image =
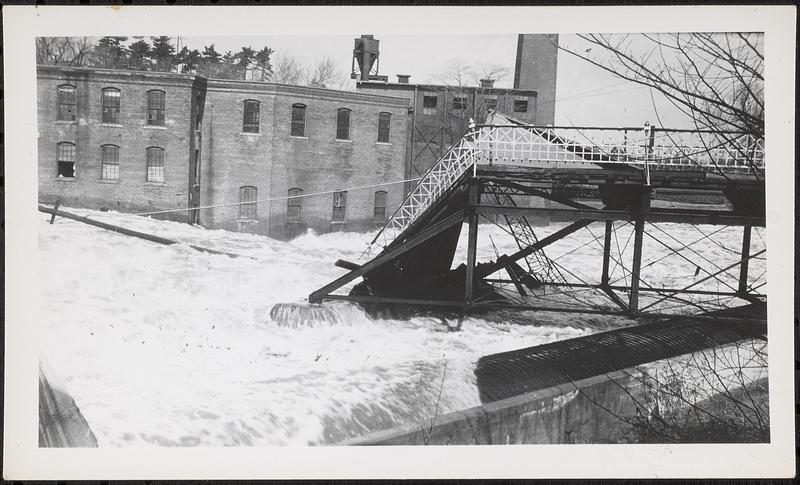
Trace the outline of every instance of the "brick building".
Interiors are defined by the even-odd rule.
[[[513,89],[495,88],[493,79],[483,79],[478,86],[421,84],[409,83],[409,75],[397,75],[397,82],[388,82],[388,76],[368,75],[356,83],[358,92],[381,94],[409,99],[412,114],[408,119],[406,175],[409,179],[424,174],[466,131],[470,118],[479,123],[484,122],[488,109],[509,115],[524,122],[540,125],[550,125],[554,124],[558,34],[520,34],[518,38]],[[378,57],[376,40],[370,36],[361,36],[374,44],[373,56]]]
[[[252,232],[286,239],[310,227],[317,231],[371,228],[385,220],[402,200],[403,184],[390,183],[403,180],[407,132],[408,100],[386,96],[256,82],[209,79],[187,74],[142,72],[40,65],[37,70],[39,142],[38,146],[39,200],[51,204],[58,200],[67,205],[140,213],[200,207],[158,215],[167,218],[198,223],[207,227]]]
[[[494,88],[491,80],[484,80],[481,86],[453,86],[409,83],[409,76],[397,75],[397,82],[361,81],[357,83],[357,91],[365,93],[380,94],[408,99],[411,107],[411,114],[408,118],[408,127],[406,175],[409,179],[425,173],[466,131],[470,118],[479,123],[485,119],[486,112],[490,109],[510,114],[519,119],[529,122],[535,122],[537,114],[537,91],[502,89]]]

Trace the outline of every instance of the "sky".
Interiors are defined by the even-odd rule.
[[[618,78],[564,51],[558,51],[556,125],[597,126],[641,126],[646,122],[673,128],[691,128],[688,120],[657,93],[651,94],[648,88]],[[397,74],[410,74],[412,83],[435,83],[453,60],[460,60],[470,65],[495,64],[507,67],[509,74],[496,82],[496,87],[511,87],[516,56],[517,34],[445,35],[409,35],[383,34],[372,31],[373,35],[380,41],[379,73],[395,82]],[[349,79],[354,40],[358,35],[320,35],[181,37],[182,45],[199,50],[213,43],[218,52],[239,51],[244,45],[258,49],[268,46],[278,55],[290,55],[311,63],[326,57],[332,59],[346,78],[340,89],[353,90],[355,82]],[[560,35],[560,43],[584,52],[583,41],[573,34]],[[654,102],[658,108],[659,122],[653,106]]]

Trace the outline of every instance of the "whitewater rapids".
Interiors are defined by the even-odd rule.
[[[550,342],[636,323],[624,318],[538,312],[528,325],[513,324],[500,318],[466,318],[460,332],[450,332],[438,317],[420,317],[405,321],[369,319],[359,308],[343,302],[330,307],[339,317],[337,322],[287,328],[270,321],[270,309],[279,302],[303,302],[309,293],[346,272],[332,264],[338,259],[358,261],[369,235],[348,233],[307,234],[287,243],[261,236],[213,230],[111,212],[66,209],[98,220],[180,241],[177,245],[163,246],[61,218],[51,226],[43,213],[39,227],[40,313],[43,337],[41,355],[80,407],[101,447],[154,446],[303,445],[332,443],[401,424],[429,422],[434,416],[480,404],[473,369],[479,356]],[[495,228],[484,231],[492,242],[481,241],[479,259],[494,259],[493,242],[501,254],[515,251],[514,241]],[[236,257],[195,251],[189,244],[240,255]],[[568,257],[599,259],[595,251],[578,251]],[[679,277],[674,266],[662,272],[664,281]],[[730,239],[734,249],[742,237],[735,230]]]

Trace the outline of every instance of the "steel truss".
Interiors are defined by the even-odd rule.
[[[408,305],[478,311],[495,308],[632,315],[706,314],[737,303],[765,302],[765,244],[760,231],[765,225],[765,214],[735,206],[729,210],[652,207],[652,189],[720,191],[743,188],[757,194],[763,190],[764,162],[763,140],[744,135],[673,130],[597,129],[605,139],[591,141],[588,129],[571,129],[512,124],[473,126],[421,179],[372,242],[383,248],[378,256],[308,296],[311,303],[335,299],[385,305]],[[417,277],[422,285],[443,280],[444,274],[431,274],[413,258],[433,255],[445,237],[452,246],[452,231],[460,224],[468,225],[466,262],[459,292],[464,298],[419,298],[392,292],[391,283],[397,278]],[[476,261],[479,221],[489,219],[514,238],[518,251],[487,262]],[[562,195],[555,186],[588,187],[603,200],[590,205]],[[361,275],[372,280],[369,294],[338,295],[333,292]],[[555,218],[567,224],[544,237],[535,233],[528,217]],[[666,273],[671,284],[651,280],[654,270],[669,264]],[[730,248],[731,231],[741,226],[741,244]],[[565,244],[577,245],[555,256],[554,249]],[[589,261],[599,264],[595,271],[588,271]]]

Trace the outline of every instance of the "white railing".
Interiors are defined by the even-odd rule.
[[[494,126],[476,140],[476,148],[488,164],[540,165],[565,167],[574,164],[621,164],[670,169],[700,169],[723,173],[763,171],[765,167],[764,156],[764,140],[750,135],[731,133],[678,130],[578,128],[568,127]]]
[[[459,178],[469,169],[474,166],[476,153],[474,140],[480,136],[479,131],[488,131],[487,127],[480,130],[471,130],[457,141],[422,178],[375,237],[370,245],[377,243],[384,247],[399,235],[421,214],[427,209]]]

